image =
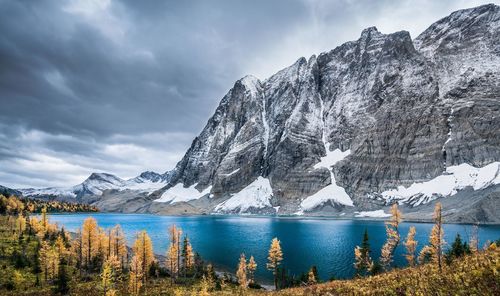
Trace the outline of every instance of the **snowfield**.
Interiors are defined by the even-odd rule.
[[[206,189],[200,192],[195,188],[198,184],[195,184],[189,187],[184,187],[183,183],[178,183],[163,193],[159,199],[155,200],[155,202],[163,202],[163,203],[167,202],[171,204],[179,202],[185,202],[198,199],[210,193],[212,186],[207,187]]]
[[[257,179],[239,192],[234,194],[227,200],[223,202],[215,207],[215,212],[223,212],[221,213],[238,211],[239,213],[243,213],[247,212],[250,208],[259,209],[271,207],[270,199],[274,195],[269,181],[267,178],[259,177]]]
[[[368,211],[354,212],[358,214],[355,215],[355,217],[363,217],[378,218],[382,218],[389,217],[392,215],[387,213],[386,213],[382,210],[375,210],[373,211]]]
[[[323,188],[314,194],[304,199],[300,204],[301,210],[296,214],[299,215],[306,211],[310,211],[324,204],[329,201],[348,206],[353,206],[352,200],[346,192],[344,188],[337,185],[335,179],[332,169],[333,165],[342,160],[350,154],[350,150],[342,151],[340,149],[336,149],[333,151],[329,151],[329,143],[325,143],[326,156],[322,157],[319,163],[318,163],[313,167],[316,169],[323,167],[327,168],[330,172],[331,176],[331,184]]]
[[[418,183],[414,183],[407,188],[400,186],[396,189],[385,191],[381,193],[382,197],[389,201],[397,200],[400,204],[405,203],[409,203],[414,206],[417,206],[431,201],[441,196],[451,196],[455,194],[459,191],[467,187],[471,187],[475,190],[480,190],[492,185],[500,184],[500,162],[494,162],[481,168],[477,168],[465,163],[455,166],[448,167],[445,173],[429,181]]]

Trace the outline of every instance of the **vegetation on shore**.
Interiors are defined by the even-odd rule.
[[[152,240],[146,231],[138,232],[131,249],[127,247],[124,234],[119,224],[109,229],[102,229],[94,218],[88,217],[76,234],[71,235],[48,221],[48,204],[42,208],[40,218],[30,217],[30,212],[37,212],[37,207],[14,197],[0,199],[4,205],[0,223],[0,295],[7,295],[174,295],[328,295],[496,295],[500,294],[500,248],[496,246],[500,242],[488,243],[481,249],[474,234],[467,243],[458,235],[449,248],[445,248],[440,205],[436,206],[434,217],[435,223],[429,238],[429,243],[416,253],[418,243],[415,239],[415,228],[411,228],[406,238],[401,238],[398,227],[403,217],[395,204],[391,210],[392,217],[386,223],[387,239],[381,250],[381,258],[372,259],[368,231],[364,232],[362,242],[354,251],[354,266],[358,272],[356,278],[351,280],[333,280],[322,284],[315,266],[299,276],[290,276],[284,265],[286,256],[283,252],[278,238],[274,238],[270,244],[267,263],[256,262],[253,256],[244,254],[235,259],[235,276],[224,274],[216,274],[212,265],[205,262],[193,248],[188,235],[173,224],[164,234],[170,241],[165,259],[161,261],[154,257]],[[264,291],[255,280],[255,271],[261,264],[273,274],[275,291]],[[404,245],[409,268],[400,269],[393,266],[394,251],[398,245]],[[51,208],[65,208],[67,204]]]
[[[7,197],[1,194],[0,195],[0,214],[3,215],[7,214],[16,215],[20,213],[26,212],[33,213],[41,213],[44,208],[48,213],[71,212],[99,212],[97,207],[85,204],[56,201],[50,201],[38,199],[19,198],[13,195]]]

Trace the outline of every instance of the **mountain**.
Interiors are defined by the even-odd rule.
[[[154,212],[161,212],[184,203],[203,212],[326,215],[373,215],[394,202],[399,202],[410,213],[419,207],[449,196],[478,195],[476,207],[483,207],[488,196],[498,196],[500,149],[500,6],[491,4],[455,12],[433,24],[414,40],[406,30],[385,35],[373,27],[365,29],[357,40],[346,43],[330,51],[308,59],[302,58],[264,81],[250,75],[238,80],[224,97],[205,127],[173,171],[168,185],[152,194],[157,199],[148,209]],[[468,205],[467,196],[463,196],[459,205]],[[492,219],[483,213],[476,219]],[[493,206],[500,208],[498,201]]]
[[[166,172],[164,175],[149,171],[147,171],[134,178],[124,180],[114,175],[106,173],[92,173],[83,183],[69,187],[54,187],[38,189],[28,188],[30,189],[19,189],[22,195],[29,197],[42,197],[57,198],[65,200],[75,199],[82,202],[95,202],[101,199],[104,192],[109,191],[122,192],[124,191],[129,192],[133,195],[145,193],[148,194],[168,184],[170,177],[170,172]]]
[[[17,190],[2,186],[1,184],[0,187],[0,194],[5,196],[9,196],[13,195],[20,196],[21,194],[21,192]]]
[[[135,178],[124,180],[109,174],[93,174],[81,184],[67,188],[27,189],[21,190],[27,196],[45,195],[78,199],[95,205],[106,211],[144,212],[167,214],[203,214],[220,213],[354,217],[386,217],[388,207],[395,202],[399,203],[407,219],[428,220],[432,218],[432,208],[437,201],[443,203],[444,217],[448,222],[500,222],[500,76],[500,6],[490,4],[455,12],[433,24],[413,40],[406,30],[384,35],[374,27],[363,30],[357,40],[345,43],[332,50],[307,59],[303,57],[264,81],[250,75],[239,79],[222,99],[214,114],[174,169],[162,175],[152,172],[145,172]]]

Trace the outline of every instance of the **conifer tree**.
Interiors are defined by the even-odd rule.
[[[311,268],[308,273],[308,279],[307,283],[308,285],[312,285],[317,283],[317,278],[313,268]]]
[[[130,263],[129,282],[128,289],[129,287],[129,293],[132,295],[139,295],[142,284],[143,275],[144,273],[142,269],[142,265],[141,260],[137,257],[139,256],[134,255]]]
[[[112,245],[114,250],[113,249],[113,254],[116,255],[120,263],[122,270],[125,266],[125,265],[127,258],[127,253],[128,253],[127,249],[125,236],[123,231],[120,225],[118,223],[112,230],[114,241]]]
[[[192,269],[194,265],[194,253],[188,237],[187,234],[184,238],[182,253],[183,264],[182,264],[184,275],[185,277],[187,273],[187,271],[193,270]]]
[[[171,242],[167,251],[166,258],[167,256],[167,267],[170,272],[172,281],[174,280],[178,271],[179,267],[178,268],[177,253],[177,245]]]
[[[283,254],[281,249],[280,242],[277,238],[273,238],[268,254],[268,258],[267,269],[272,271],[273,272],[275,288],[278,289],[278,269],[283,259]]]
[[[365,229],[361,246],[362,247],[356,246],[354,251],[355,255],[355,263],[354,265],[356,269],[357,273],[357,275],[365,275],[369,272],[372,267],[373,263],[370,256],[370,252],[371,252],[369,243],[369,239],[367,229]]]
[[[103,265],[102,271],[100,276],[101,278],[101,288],[103,289],[104,295],[107,295],[107,292],[113,288],[114,281],[114,277],[113,270],[111,265],[107,260]]]
[[[424,262],[425,258],[429,258],[435,263],[437,263],[439,269],[441,272],[442,264],[443,247],[445,243],[443,238],[444,232],[442,226],[442,212],[441,203],[437,202],[435,208],[433,218],[434,218],[435,224],[432,229],[429,239],[429,245],[424,247],[421,251],[419,257],[419,262]]]
[[[16,226],[18,233],[18,235],[20,238],[26,229],[26,218],[21,215],[19,215],[16,220]]]
[[[398,208],[397,204],[394,204],[391,208],[391,216],[390,220],[385,223],[386,229],[387,240],[385,244],[384,244],[382,248],[381,253],[380,263],[385,270],[389,268],[393,260],[393,255],[397,246],[398,246],[400,239],[399,229],[399,225],[402,219],[402,215]]]
[[[254,284],[255,282],[255,277],[254,279],[255,272],[257,268],[257,264],[253,256],[251,256],[247,265],[247,267],[249,278],[249,282],[250,284]]]
[[[100,237],[99,237],[97,221],[93,217],[89,217],[84,220],[82,234],[82,250],[83,264],[87,269],[88,272],[91,269],[93,260],[97,255],[99,250],[98,249],[99,241]]]
[[[144,285],[147,279],[147,274],[155,258],[154,257],[153,248],[151,240],[146,231],[141,231],[138,235],[136,240],[134,244],[134,254],[140,262],[143,273],[142,279]]]
[[[418,242],[415,240],[416,230],[414,226],[411,226],[408,233],[406,240],[404,244],[406,249],[406,252],[405,257],[407,261],[409,266],[415,266],[416,262],[415,258],[416,250],[416,249]]]
[[[246,289],[248,287],[247,270],[247,264],[245,254],[241,253],[236,274],[238,281],[239,284],[242,289]]]
[[[475,253],[476,252],[479,250],[479,246],[478,231],[478,225],[473,225],[472,228],[471,236],[470,237],[469,244],[471,252]]]
[[[167,249],[167,254],[169,269],[171,273],[173,278],[175,278],[178,276],[181,265],[181,252],[182,254],[181,245],[181,241],[182,231],[179,227],[178,229],[174,223],[169,229],[170,243],[168,251]]]

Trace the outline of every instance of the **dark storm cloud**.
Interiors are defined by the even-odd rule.
[[[456,9],[478,5],[484,1],[357,1],[270,0],[236,1],[232,0],[152,1],[118,0],[12,1],[0,0],[0,184],[14,186],[66,185],[78,182],[93,171],[109,171],[123,177],[131,177],[147,169],[164,171],[173,167],[197,133],[201,130],[221,98],[237,79],[247,74],[253,74],[263,79],[302,56],[309,56],[335,47],[343,42],[357,38],[364,27],[376,25],[383,33],[406,29],[414,36],[434,21]]]

